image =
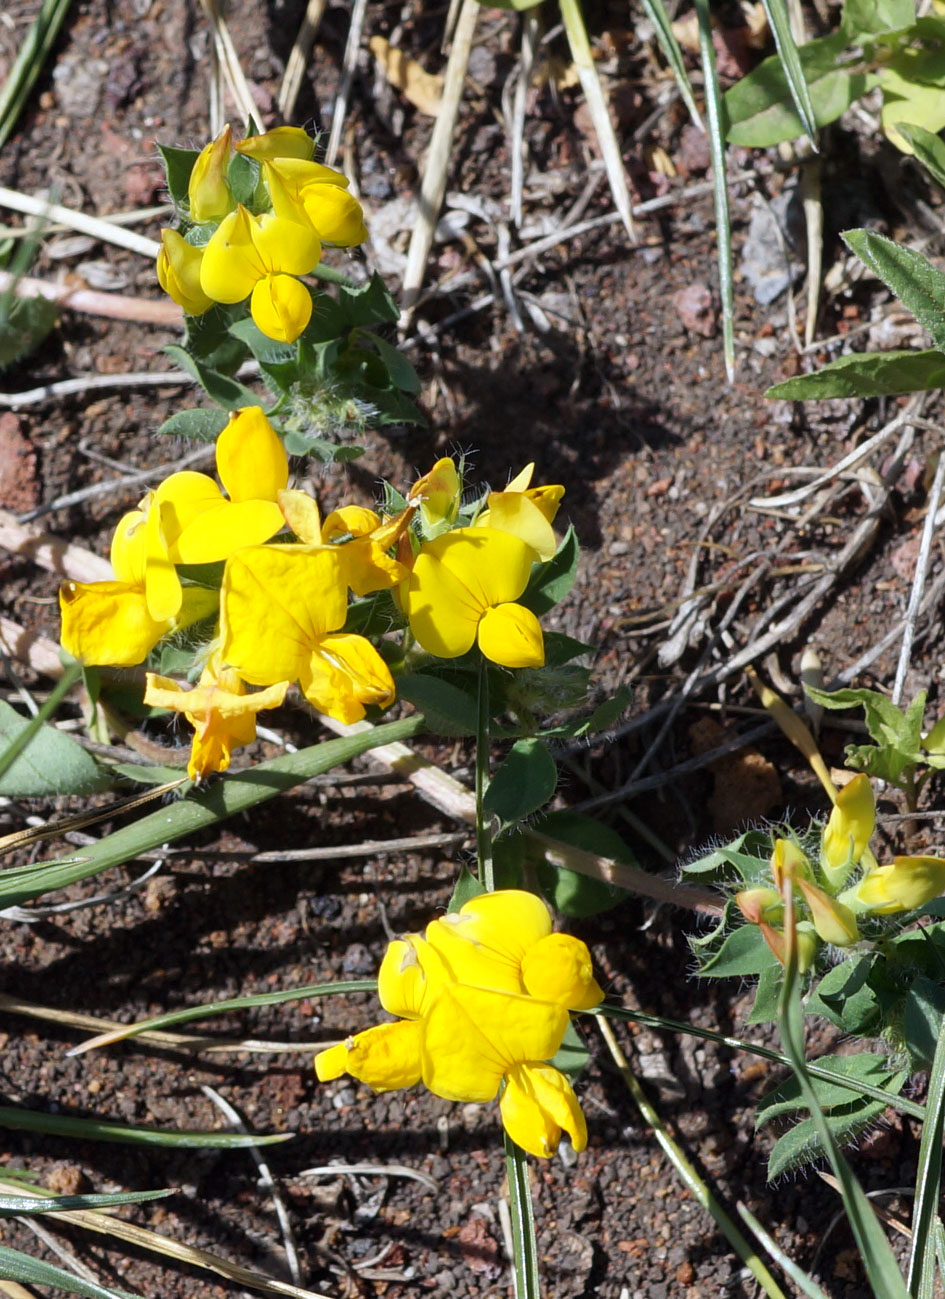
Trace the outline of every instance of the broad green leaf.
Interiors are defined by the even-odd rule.
[[[227,180],[235,201],[255,210],[256,206],[255,200],[261,171],[260,164],[255,160],[241,154],[234,153],[230,160],[227,171]]]
[[[447,914],[458,912],[465,903],[473,898],[481,895],[486,891],[482,884],[472,873],[467,865],[463,863],[447,908]]]
[[[796,138],[804,132],[804,126],[794,106],[788,81],[779,57],[775,55],[768,58],[727,92],[724,101],[729,127],[727,137],[730,143],[763,148]],[[835,120],[856,100],[875,84],[876,77],[864,71],[861,59],[850,56],[849,71],[840,61],[850,43],[847,34],[841,32],[809,42],[799,48],[798,57],[808,86],[816,126],[824,126]]]
[[[916,159],[940,186],[945,188],[945,144],[940,135],[934,134],[921,125],[901,123],[898,128],[900,133],[909,145]]]
[[[452,683],[432,674],[418,673],[397,678],[398,697],[406,700],[423,713],[429,730],[436,734],[450,737],[476,735],[478,723],[478,707],[476,698]]]
[[[0,1245],[0,1277],[23,1284],[47,1286],[71,1294],[82,1296],[86,1299],[139,1299],[133,1292],[108,1288],[86,1280],[52,1264],[34,1258],[4,1245]]]
[[[517,740],[490,780],[483,802],[484,808],[489,814],[498,816],[505,825],[522,820],[545,805],[554,794],[557,783],[557,765],[540,739],[531,738]]]
[[[419,377],[413,365],[403,352],[372,332],[368,335],[386,368],[392,384],[402,391],[413,394],[419,393],[421,387]]]
[[[752,1006],[745,1020],[746,1024],[763,1024],[773,1022],[777,1016],[781,979],[781,966],[776,963],[763,971],[759,977]]]
[[[575,580],[579,558],[579,546],[575,529],[570,526],[552,559],[534,568],[528,585],[519,602],[539,616],[547,612],[567,596]]]
[[[272,1145],[292,1139],[293,1133],[262,1134],[207,1131],[164,1130],[94,1119],[74,1117],[61,1113],[53,1114],[8,1106],[0,1106],[0,1128],[40,1132],[84,1140],[130,1144],[202,1149],[208,1148],[227,1149],[247,1148],[254,1145]]]
[[[784,381],[769,388],[764,394],[766,398],[798,401],[840,398],[864,398],[932,390],[945,387],[945,352],[936,348],[917,351],[900,350],[881,353],[856,353],[838,358],[817,371]]]
[[[108,788],[113,783],[110,774],[70,736],[48,724],[41,724],[26,748],[0,777],[0,794],[7,797],[46,797],[73,794],[85,795]],[[0,761],[4,750],[32,724],[5,701],[0,701]]]
[[[927,1070],[931,1067],[938,1040],[942,1033],[945,1014],[945,987],[939,982],[920,974],[913,982],[904,999],[902,1018],[902,1032],[913,1069]]]
[[[809,996],[806,1006],[807,1014],[819,1014],[844,1031],[854,1036],[864,1037],[874,1035],[881,1029],[882,1013],[879,999],[870,982],[873,963],[872,955],[846,960],[826,973]]]
[[[867,229],[856,229],[843,232],[844,241],[868,268],[882,280],[928,332],[936,348],[945,348],[945,274],[921,254]]]
[[[251,318],[245,318],[229,324],[228,332],[246,346],[255,359],[262,364],[271,365],[295,363],[298,350],[293,346],[270,338],[262,332]]]
[[[199,383],[211,398],[226,410],[230,411],[249,406],[262,406],[262,401],[252,390],[236,380],[210,367],[203,362],[195,358],[184,348],[176,344],[169,344],[163,349],[182,369]]]
[[[916,17],[914,0],[844,0],[840,27],[852,38],[870,34],[901,31],[912,26],[915,22]]]
[[[544,632],[545,667],[560,667],[581,656],[595,653],[595,647],[562,633],[556,632]]]
[[[714,878],[731,880],[734,873],[746,884],[752,884],[768,876],[772,849],[772,838],[766,831],[750,830],[743,833],[731,842],[692,862],[684,863],[682,869],[685,874],[700,875],[709,875]]]
[[[396,323],[400,317],[400,310],[384,281],[378,273],[374,272],[367,284],[360,288],[342,287],[339,292],[338,302],[344,314],[346,323],[352,326],[369,326],[386,323]]]
[[[162,765],[141,764],[128,762],[111,764],[109,770],[130,782],[148,786],[160,786],[171,782],[180,778],[183,773],[181,769]]]
[[[573,1084],[585,1068],[590,1058],[590,1053],[573,1020],[568,1023],[561,1045],[550,1063],[566,1075]]]
[[[215,304],[208,311],[196,316],[185,316],[185,329],[184,348],[195,361],[199,362],[208,370],[227,376],[233,376],[248,356],[248,348],[231,330],[235,323],[245,318],[249,309],[248,301],[233,304]]]
[[[0,368],[8,366],[28,356],[40,345],[57,323],[59,312],[58,304],[39,297],[14,299],[7,309],[0,312]]]
[[[167,146],[158,144],[158,148],[161,154],[170,193],[173,201],[179,207],[188,208],[188,188],[190,176],[200,151]]]
[[[581,918],[601,913],[617,905],[628,896],[626,891],[608,883],[562,867],[553,867],[545,859],[533,864],[541,890],[557,911],[570,917]],[[633,850],[614,829],[593,818],[568,810],[549,812],[541,821],[539,827],[542,833],[562,842],[591,852],[624,865],[635,867],[640,864]]]
[[[880,70],[879,79],[883,97],[880,119],[883,132],[895,146],[905,153],[911,153],[911,146],[899,129],[901,125],[917,125],[935,133],[945,127],[945,97],[942,93],[942,87],[945,82],[945,53],[934,52],[935,63],[930,66],[928,53],[912,49],[902,51]],[[926,76],[934,79],[927,82]]]
[[[744,924],[728,934],[718,952],[708,958],[699,967],[698,974],[702,977],[758,976],[778,961],[766,943],[759,927],[751,924]]]
[[[215,408],[178,411],[168,418],[158,429],[158,434],[182,437],[205,442],[214,442],[219,434],[228,423],[227,412]]]
[[[863,1052],[848,1056],[830,1055],[819,1058],[816,1062],[820,1075],[812,1078],[812,1085],[820,1105],[826,1112],[838,1106],[847,1108],[851,1101],[850,1081],[867,1083],[874,1087],[897,1093],[906,1077],[905,1071],[890,1069],[888,1056]],[[805,1108],[800,1086],[796,1077],[791,1077],[770,1092],[759,1102],[756,1111],[755,1124],[758,1128],[778,1117]],[[823,1071],[840,1076],[847,1081],[847,1085],[832,1082],[823,1078]]]
[[[827,1153],[820,1138],[815,1120],[808,1117],[795,1125],[776,1142],[768,1161],[768,1181],[772,1182],[786,1173],[805,1167],[823,1158]],[[835,1106],[824,1118],[836,1144],[843,1145],[852,1141],[883,1114],[886,1108],[884,1103],[866,1097]],[[907,1075],[903,1072],[895,1077],[903,1081]]]

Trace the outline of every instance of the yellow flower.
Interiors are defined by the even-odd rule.
[[[535,552],[516,536],[489,528],[458,528],[422,545],[406,587],[404,603],[414,637],[424,649],[440,658],[455,658],[467,652],[477,641],[484,656],[506,667],[541,667],[545,661],[541,627],[533,612],[515,602],[527,586]]]
[[[534,463],[530,463],[512,480],[504,491],[490,493],[487,499],[487,508],[476,521],[476,526],[487,526],[515,535],[528,544],[544,562],[555,555],[557,545],[552,525],[565,491],[563,485],[552,485],[535,488],[528,487],[534,471]]]
[[[584,943],[552,932],[549,913],[542,900],[520,890],[505,890],[471,899],[457,913],[429,923],[425,937],[413,934],[390,943],[379,971],[378,990],[383,1008],[402,1017],[395,1023],[376,1026],[316,1055],[316,1074],[323,1082],[348,1073],[380,1092],[422,1081],[429,1090],[449,1100],[487,1102],[500,1095],[500,1115],[511,1138],[539,1158],[553,1155],[563,1131],[569,1132],[575,1151],[584,1149],[587,1139],[586,1125],[570,1083],[548,1063],[560,1047],[569,1020],[567,1006],[592,1007],[601,999]]]
[[[819,938],[823,941],[839,947],[849,946],[859,940],[859,934],[855,915],[848,906],[808,881],[800,878],[797,883],[810,909],[812,922]]]
[[[187,314],[194,316],[202,314],[213,305],[213,301],[200,287],[200,273],[203,257],[203,249],[195,247],[189,243],[175,230],[165,227],[161,231],[162,246],[157,258],[156,267],[157,276],[161,287]]]
[[[172,475],[159,486],[154,495],[161,508],[169,554],[174,563],[189,565],[222,561],[242,546],[262,544],[281,530],[285,521],[277,499],[288,483],[288,459],[282,443],[261,409],[252,405],[232,413],[216,444],[216,466],[228,500],[209,476],[188,470]]]
[[[279,493],[278,500],[286,521],[293,532],[306,547],[332,546],[337,555],[346,584],[359,596],[395,586],[409,576],[409,569],[388,553],[406,531],[415,509],[409,507],[390,520],[382,521],[374,511],[358,506],[343,507],[330,513],[322,523],[317,503],[306,493],[292,488]]]
[[[204,293],[216,302],[236,303],[252,294],[251,310],[257,326],[266,333],[266,326],[277,328],[279,341],[292,342],[303,331],[311,315],[311,298],[304,286],[291,277],[309,273],[320,260],[321,250],[319,239],[309,227],[273,214],[254,216],[241,204],[223,219],[205,247],[200,272],[200,285]]]
[[[282,158],[263,162],[266,181],[275,214],[286,221],[307,223],[323,242],[344,247],[351,247],[363,243],[368,237],[361,204],[347,189],[349,182],[342,174],[318,163],[290,158]]]
[[[190,216],[193,221],[200,224],[222,220],[235,205],[227,179],[227,170],[231,148],[231,130],[227,124],[216,139],[202,149],[195,162],[189,179],[188,192]]]
[[[259,686],[298,680],[307,699],[319,711],[347,724],[362,719],[367,704],[388,707],[396,695],[388,666],[366,638],[341,632],[347,613],[347,589],[338,556],[333,548],[315,549],[279,544],[244,548],[227,559],[221,592],[222,659],[246,681]]]
[[[237,153],[259,160],[279,158],[293,158],[310,160],[314,152],[315,142],[302,127],[280,126],[261,134],[248,137],[234,145]]]
[[[237,674],[220,663],[218,655],[214,655],[202,673],[197,686],[187,690],[173,680],[151,673],[146,674],[145,704],[183,713],[195,730],[187,769],[189,777],[198,783],[212,772],[222,772],[228,769],[233,749],[253,742],[256,736],[256,713],[282,705],[289,682],[282,682],[247,696],[244,684]]]
[[[460,476],[452,459],[445,457],[437,461],[429,472],[418,479],[411,489],[409,498],[410,504],[419,504],[424,536],[434,537],[452,526],[457,517],[462,487]]]
[[[840,789],[823,834],[822,853],[822,865],[828,884],[836,890],[843,884],[864,853],[875,826],[875,802],[868,777],[861,772]]]
[[[896,856],[893,863],[872,869],[854,886],[841,895],[841,900],[855,912],[885,915],[913,910],[924,905],[945,892],[945,860],[926,856]]]
[[[59,592],[62,619],[61,642],[68,653],[87,664],[103,666],[133,666],[143,661],[162,636],[210,615],[218,605],[215,592],[191,587],[182,589],[161,537],[159,509],[131,511],[121,519],[114,534],[111,549],[111,561],[117,580],[91,583],[64,582]]]

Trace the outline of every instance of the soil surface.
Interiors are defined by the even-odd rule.
[[[613,219],[571,236],[567,227],[612,213],[592,128],[559,35],[544,46],[548,76],[528,94],[523,224],[509,222],[509,89],[522,44],[518,15],[483,9],[451,161],[447,207],[460,221],[435,244],[422,301],[405,342],[419,371],[428,427],[369,431],[363,460],[313,472],[322,506],[373,498],[380,477],[404,485],[446,451],[465,451],[475,476],[497,484],[534,458],[539,481],[566,483],[565,512],[584,544],[581,574],[555,625],[595,645],[598,694],[633,685],[629,721],[600,745],[561,751],[562,806],[607,796],[597,812],[630,840],[643,867],[665,872],[712,836],[822,802],[798,756],[765,723],[742,672],[728,667],[744,650],[768,679],[797,703],[801,652],[816,647],[827,683],[851,668],[858,684],[891,683],[901,638],[870,654],[904,617],[938,435],[894,429],[851,475],[794,507],[759,508],[757,499],[804,486],[900,413],[896,403],[770,403],[764,388],[854,346],[924,346],[880,286],[848,268],[839,229],[866,224],[904,238],[940,238],[940,208],[915,171],[861,123],[823,135],[826,278],[814,351],[802,353],[783,292],[770,301],[762,281],[783,273],[784,257],[766,214],[786,211],[791,263],[805,263],[796,168],[773,152],[730,151],[735,250],[737,375],[728,383],[722,361],[707,150],[677,101],[645,30],[629,32],[625,5],[586,6],[637,203],[666,203],[639,216],[636,245]],[[320,1087],[311,1073],[312,1048],[376,1021],[376,1000],[368,994],[290,1003],[210,1022],[208,1036],[284,1044],[280,1050],[183,1051],[126,1044],[67,1058],[85,1031],[23,1014],[4,1015],[2,1073],[7,1104],[172,1128],[228,1128],[204,1087],[216,1088],[253,1130],[294,1135],[264,1152],[294,1232],[304,1286],[332,1295],[510,1296],[511,1278],[501,1222],[504,1172],[496,1107],[451,1105],[419,1091],[377,1096],[348,1080]],[[143,888],[85,908],[2,922],[3,992],[35,1005],[125,1022],[196,1003],[375,973],[389,933],[418,928],[443,907],[472,844],[400,782],[361,760],[345,775],[311,783],[167,858]],[[200,147],[209,137],[210,35],[203,12],[181,0],[77,2],[0,162],[0,185],[101,216],[163,201],[157,142]],[[175,461],[193,448],[154,436],[164,418],[199,401],[188,385],[98,386],[99,380],[164,369],[175,330],[68,311],[36,353],[0,374],[0,506],[103,555],[116,519],[142,495],[127,473]],[[613,1299],[704,1299],[757,1293],[708,1216],[675,1178],[592,1028],[590,1064],[579,1087],[591,1134],[583,1156],[530,1164],[545,1294]],[[754,1104],[780,1075],[774,1067],[688,1037],[637,1028],[619,1034],[634,1067],[682,1145],[730,1209],[741,1199],[836,1299],[866,1294],[845,1225],[826,1233],[840,1202],[815,1173],[772,1188],[764,1180],[771,1134],[754,1134]],[[0,1151],[3,1170],[31,1170],[58,1192],[177,1187],[174,1198],[127,1212],[135,1222],[286,1281],[290,1273],[272,1195],[248,1153],[97,1144],[8,1130]],[[377,265],[396,289],[413,220],[409,206],[433,125],[378,72],[367,40],[382,35],[436,74],[447,6],[369,4],[347,111],[342,159],[379,234],[350,270]],[[742,1032],[748,993],[694,980],[687,938],[698,918],[630,898],[614,911],[571,927],[590,943],[607,993],[634,1008],[730,1033]],[[305,7],[299,0],[236,2],[228,26],[264,126],[276,123],[279,82]],[[68,231],[45,233],[31,275],[159,301],[150,261]],[[222,1280],[56,1224],[56,1234],[103,1282],[147,1296],[233,1294]],[[293,121],[328,128],[342,72],[351,9],[332,3],[321,21]],[[56,577],[19,552],[2,552],[4,615],[57,641]],[[910,1124],[892,1114],[853,1156],[870,1190],[911,1185],[918,1142]],[[312,862],[252,863],[252,853],[443,833],[443,847]],[[905,695],[927,686],[938,709],[941,626],[935,602],[920,618]],[[559,230],[560,241],[513,266],[519,329],[484,264]],[[0,22],[0,81],[38,7],[10,0]],[[10,801],[0,812],[3,833],[80,806]],[[313,743],[318,726],[297,710],[283,709],[270,722],[282,742]],[[124,886],[145,868],[137,863],[53,897],[72,902]],[[470,749],[450,742],[426,750],[443,766],[468,779]],[[50,681],[13,661],[4,695],[18,703],[17,681],[42,695]],[[49,1244],[5,1220],[1,1240],[53,1260]],[[26,392],[71,377],[74,392],[27,401]],[[846,734],[828,725],[821,744],[839,764]],[[737,76],[739,40],[726,33],[723,76]],[[944,570],[941,541],[934,542],[927,589]],[[57,839],[33,853],[48,859],[75,846]],[[235,767],[280,750],[264,740]],[[932,830],[912,843],[941,851]],[[134,226],[156,238],[160,216]],[[371,1171],[325,1171],[337,1161]],[[801,331],[806,298],[795,280]]]

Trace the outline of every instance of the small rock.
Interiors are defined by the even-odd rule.
[[[796,198],[796,186],[786,186],[782,193],[767,203],[756,196],[750,219],[748,233],[743,246],[740,268],[745,279],[751,288],[756,301],[761,305],[769,305],[797,279],[804,269],[799,259],[792,255],[793,231],[800,218],[801,204]]]
[[[684,176],[705,173],[708,169],[711,161],[707,133],[698,129],[693,123],[687,122],[680,134],[679,146],[674,155],[674,160],[678,170]]]
[[[57,1195],[76,1195],[84,1192],[88,1185],[86,1177],[83,1171],[75,1165],[69,1164],[57,1164],[49,1172],[46,1178],[46,1188]]]
[[[704,283],[695,282],[673,294],[672,302],[685,328],[704,337],[712,337],[716,330],[717,321],[710,290]]]
[[[24,512],[33,508],[39,503],[40,497],[36,468],[36,454],[21,430],[21,421],[17,415],[10,411],[0,414],[0,506],[16,512]]]

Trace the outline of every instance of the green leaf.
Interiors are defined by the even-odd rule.
[[[229,1149],[247,1148],[254,1145],[272,1145],[292,1139],[294,1133],[261,1134],[247,1133],[165,1130],[101,1120],[75,1117],[60,1113],[54,1114],[0,1105],[0,1128],[41,1132],[76,1139],[130,1144],[202,1149],[206,1148]]]
[[[184,348],[176,344],[171,344],[164,347],[165,353],[202,386],[210,397],[227,411],[231,411],[247,406],[262,406],[262,400],[248,387],[210,367],[194,357]]]
[[[844,241],[866,266],[883,281],[930,335],[936,348],[945,349],[945,273],[939,270],[923,255],[870,230],[854,229],[843,233]]]
[[[579,546],[577,536],[573,526],[569,527],[552,559],[534,568],[527,589],[518,601],[539,616],[547,612],[568,595],[576,579],[579,556]]]
[[[244,318],[229,324],[228,332],[246,346],[254,358],[262,364],[277,365],[297,362],[297,347],[270,338],[262,332],[251,318]]]
[[[424,714],[428,728],[435,734],[452,737],[476,735],[478,722],[477,701],[475,696],[440,677],[424,672],[398,678],[397,687],[398,697],[411,703]]]
[[[113,783],[107,771],[69,735],[47,724],[39,726],[33,739],[0,777],[0,795],[17,798],[61,796],[67,794],[87,795],[107,788]],[[8,703],[0,700],[0,750],[8,748],[32,724]]]
[[[692,862],[683,864],[682,870],[685,874],[698,875],[708,875],[718,880],[731,880],[734,874],[747,886],[769,877],[772,848],[772,838],[766,831],[750,830],[743,833],[731,842]]]
[[[398,322],[400,318],[400,309],[380,275],[375,271],[368,283],[360,288],[342,287],[339,292],[338,302],[344,314],[346,324],[356,327]]]
[[[904,998],[902,1018],[902,1032],[910,1057],[910,1062],[914,1070],[926,1070],[931,1067],[938,1040],[942,1034],[943,1020],[945,1016],[945,987],[924,975],[918,975]]]
[[[919,351],[902,350],[879,353],[856,353],[838,358],[815,372],[786,380],[769,388],[764,394],[766,398],[801,401],[840,398],[864,398],[939,389],[945,386],[945,350],[927,349]]]
[[[919,125],[906,123],[901,123],[898,128],[900,133],[911,147],[915,157],[939,185],[945,188],[945,144],[940,135],[935,134]]]
[[[575,736],[593,735],[611,728],[625,715],[632,701],[633,693],[629,687],[620,686],[612,699],[606,701],[597,707],[574,731]]]
[[[775,55],[766,59],[731,88],[723,98],[729,126],[728,139],[731,144],[766,148],[802,135],[804,127],[795,109],[788,80],[779,57]],[[845,32],[839,31],[830,36],[809,42],[799,48],[798,57],[808,87],[816,126],[823,126],[835,120],[856,100],[875,84],[876,78],[862,70],[862,60],[851,61],[849,71],[838,63],[850,42]]]
[[[111,772],[122,777],[129,782],[146,786],[159,786],[178,780],[184,774],[182,769],[161,765],[140,764],[128,762],[111,764],[109,768]]]
[[[557,769],[554,761],[541,739],[529,738],[517,741],[490,780],[483,802],[484,809],[490,814],[495,815],[505,824],[520,821],[539,809],[553,796],[557,783]]]
[[[695,125],[702,128],[702,121],[698,111],[686,68],[683,54],[672,28],[672,23],[663,0],[643,0],[643,7],[653,26],[665,58],[673,72],[679,91]]]
[[[702,66],[715,219],[719,284],[722,313],[722,336],[724,364],[729,382],[734,380],[734,299],[731,227],[725,153],[725,134],[728,122],[718,74],[712,28],[712,18],[709,0],[694,0],[698,26],[699,55]]]
[[[814,110],[795,40],[792,32],[789,14],[784,0],[763,0],[765,12],[771,28],[795,109],[807,135],[815,145],[816,126],[814,119]]]
[[[559,632],[545,632],[544,636],[545,654],[545,667],[560,667],[576,658],[596,652],[596,647]]]
[[[768,1181],[772,1182],[787,1173],[809,1165],[823,1158],[827,1153],[821,1140],[815,1119],[807,1118],[796,1124],[776,1142],[768,1161]],[[886,1108],[884,1103],[865,1097],[835,1107],[823,1117],[836,1143],[841,1146],[852,1141],[882,1115]],[[895,1076],[902,1083],[907,1075],[903,1073]]]
[[[182,437],[205,442],[214,442],[228,422],[227,412],[213,408],[203,408],[179,411],[168,418],[158,429],[158,434]]]
[[[190,176],[200,151],[157,144],[164,166],[168,186],[173,202],[179,207],[188,209],[188,188]]]
[[[144,1202],[167,1197],[178,1193],[173,1189],[152,1190],[154,1191],[54,1196],[50,1197],[20,1196],[0,1193],[0,1216],[33,1216],[46,1213],[83,1209],[92,1209]]]
[[[862,35],[901,31],[910,27],[916,22],[915,0],[844,0],[840,27],[853,39]]]
[[[910,147],[901,132],[901,126],[918,125],[934,132],[941,130],[945,123],[942,88],[945,83],[945,54],[941,51],[926,51],[904,48],[880,69],[879,78],[883,96],[880,118],[882,132],[899,149],[908,152]]]
[[[816,1062],[819,1071],[826,1071],[850,1081],[867,1083],[871,1086],[898,1093],[907,1075],[905,1071],[890,1069],[888,1056],[863,1052],[848,1056],[830,1055],[819,1058]],[[755,1120],[756,1127],[760,1127],[778,1117],[806,1108],[798,1080],[792,1076],[770,1092],[758,1103]],[[811,1083],[820,1105],[826,1111],[839,1107],[845,1109],[852,1103],[850,1086],[834,1083],[820,1076],[812,1076]]]
[[[846,959],[826,973],[808,998],[806,1009],[807,1014],[819,1014],[844,1031],[854,1036],[867,1037],[880,1031],[882,1020],[882,1013],[879,998],[870,981],[873,965],[873,956]]]
[[[812,700],[829,710],[863,706],[867,728],[876,745],[849,745],[846,749],[847,765],[877,778],[901,785],[905,773],[924,760],[922,745],[922,729],[926,703],[926,692],[921,690],[907,708],[901,709],[880,693],[867,689],[844,689],[829,693],[812,687],[806,689]]]
[[[629,896],[626,891],[603,881],[563,867],[554,867],[543,859],[534,864],[535,875],[543,893],[557,911],[566,916],[577,918],[592,916],[613,908]],[[541,832],[559,841],[591,852],[624,865],[637,867],[639,863],[633,850],[616,831],[601,822],[577,812],[562,810],[549,813],[539,822]]]
[[[22,38],[18,39],[18,50],[12,66],[7,68],[3,86],[0,90],[0,149],[4,146],[11,135],[33,87],[44,66],[70,8],[71,0],[44,0],[32,25]]]
[[[466,902],[486,892],[484,887],[477,878],[473,875],[468,866],[464,863],[462,867],[447,908],[447,913],[452,914],[459,911]]]
[[[777,959],[766,943],[759,927],[751,924],[744,924],[728,934],[717,953],[707,958],[698,970],[700,977],[759,976],[771,966],[777,963]]]
[[[26,357],[36,349],[48,335],[57,323],[59,312],[57,304],[40,297],[30,298],[15,298],[6,310],[0,311],[0,369]]]
[[[398,349],[372,332],[368,336],[378,352],[387,370],[391,383],[402,391],[413,394],[419,393],[421,387],[419,377],[410,360]]]
[[[745,1020],[746,1024],[763,1024],[772,1022],[777,1018],[778,1003],[781,981],[781,966],[776,963],[763,970],[759,977],[752,1006]]]
[[[553,1066],[566,1075],[573,1084],[584,1070],[590,1058],[590,1053],[573,1020],[568,1023],[560,1047],[550,1062]]]
[[[139,1299],[135,1293],[106,1287],[85,1280],[52,1264],[41,1261],[12,1248],[0,1244],[0,1277],[23,1284],[47,1286],[89,1299]]]
[[[234,153],[229,162],[227,170],[227,180],[236,203],[240,203],[249,208],[255,210],[255,197],[260,177],[261,168],[257,161],[241,154]]]

